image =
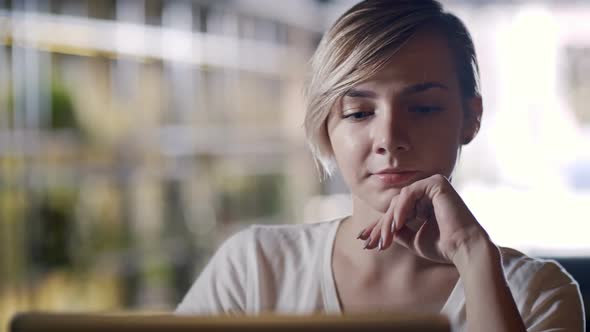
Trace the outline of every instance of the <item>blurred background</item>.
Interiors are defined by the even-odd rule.
[[[326,28],[355,0],[107,0],[0,0],[0,332],[14,312],[26,310],[94,311],[172,311],[221,241],[231,234],[251,224],[316,222],[344,215],[350,211],[348,192],[339,177],[321,183],[304,140],[302,87],[308,61]],[[577,278],[586,294],[590,262],[590,5],[589,1],[459,0],[442,2],[462,19],[473,34],[480,62],[485,110],[480,136],[464,150],[453,181],[471,209],[498,244],[514,247],[534,256],[558,258]]]

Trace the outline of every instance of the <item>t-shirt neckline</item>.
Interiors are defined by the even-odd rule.
[[[341,223],[346,217],[345,217],[332,221],[333,224],[329,231],[324,250],[322,277],[322,290],[325,308],[325,312],[333,314],[342,314],[342,310],[338,299],[332,266],[332,260],[336,234]],[[461,299],[460,293],[461,287],[461,278],[459,278],[455,284],[447,300],[440,311],[441,314],[448,314],[452,312],[451,308],[455,307],[460,303]]]

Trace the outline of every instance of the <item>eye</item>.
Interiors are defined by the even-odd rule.
[[[358,111],[353,113],[345,114],[341,118],[348,119],[355,121],[359,121],[369,117],[373,115],[373,112],[371,111]]]
[[[424,114],[434,113],[442,111],[442,108],[437,106],[433,106],[422,105],[418,106],[410,107],[409,111],[413,113],[417,113]]]

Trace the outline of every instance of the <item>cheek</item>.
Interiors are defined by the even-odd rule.
[[[440,173],[446,176],[450,176],[455,166],[457,160],[458,152],[458,147],[455,145],[446,146],[447,149],[444,153],[441,147],[439,158],[438,156],[439,163],[438,168],[440,171]]]
[[[368,143],[368,138],[360,131],[356,130],[354,131],[347,128],[337,128],[331,135],[331,139],[334,156],[342,173],[345,177],[356,172],[363,161],[370,146]]]
[[[434,171],[438,171],[448,176],[452,171],[455,165],[459,147],[459,131],[455,129],[451,129],[448,127],[444,130],[433,130],[430,135],[423,136],[422,140],[419,140],[421,146],[421,150],[425,152],[423,155]]]

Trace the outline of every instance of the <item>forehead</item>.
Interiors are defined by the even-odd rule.
[[[368,80],[358,85],[358,87],[377,89],[385,88],[394,89],[400,89],[408,85],[416,84],[424,82],[438,82],[444,84],[451,90],[458,90],[458,82],[451,51],[445,38],[442,34],[426,31],[421,31],[412,36],[391,58],[385,66],[380,72]]]

